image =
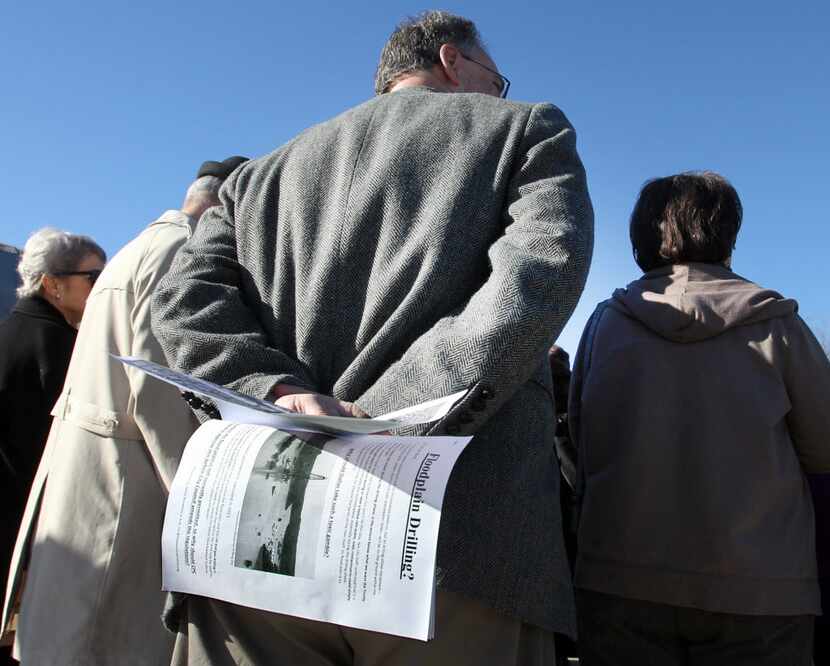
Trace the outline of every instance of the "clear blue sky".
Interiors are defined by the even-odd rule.
[[[475,19],[496,62],[512,82],[512,99],[553,102],[562,108],[575,126],[596,213],[596,247],[587,290],[559,342],[572,351],[593,305],[638,275],[628,244],[627,219],[639,188],[646,179],[683,170],[711,168],[730,178],[742,197],[746,214],[733,263],[737,272],[799,300],[803,317],[815,328],[830,329],[830,300],[827,295],[830,257],[828,162],[830,155],[830,4],[825,0],[787,2],[571,2],[447,3],[439,7],[399,1],[331,4],[309,0],[305,2],[222,3],[160,2],[8,3],[0,13],[0,195],[0,241],[21,246],[32,231],[47,224],[94,236],[111,255],[166,208],[176,208],[199,163],[233,154],[263,155],[304,129],[370,97],[377,55],[397,20],[427,8],[447,9]]]

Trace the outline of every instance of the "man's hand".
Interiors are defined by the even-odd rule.
[[[275,404],[296,413],[311,415],[321,415],[340,416],[364,418],[369,416],[354,403],[340,400],[317,393],[310,392],[305,388],[281,384],[275,387],[272,392],[277,397]]]

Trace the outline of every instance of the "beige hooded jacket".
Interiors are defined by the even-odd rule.
[[[572,434],[579,449],[582,502],[576,586],[635,599],[728,613],[790,615],[819,613],[813,506],[804,472],[830,472],[830,361],[797,312],[797,303],[743,279],[722,266],[690,263],[651,271],[600,305],[586,328],[576,360],[571,395]]]

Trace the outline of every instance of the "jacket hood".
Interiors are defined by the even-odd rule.
[[[636,319],[661,337],[677,342],[694,342],[714,337],[734,327],[790,315],[798,311],[796,300],[786,298],[774,291],[763,288],[743,278],[722,266],[712,264],[690,263],[663,267],[647,273],[623,289],[616,290],[610,302],[611,306]]]

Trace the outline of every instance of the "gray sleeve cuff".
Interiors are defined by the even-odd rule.
[[[244,377],[231,383],[228,387],[243,394],[262,399],[269,399],[271,391],[276,384],[290,384],[306,388],[311,392],[318,392],[315,388],[311,386],[304,380],[292,374],[276,374],[256,373]]]

